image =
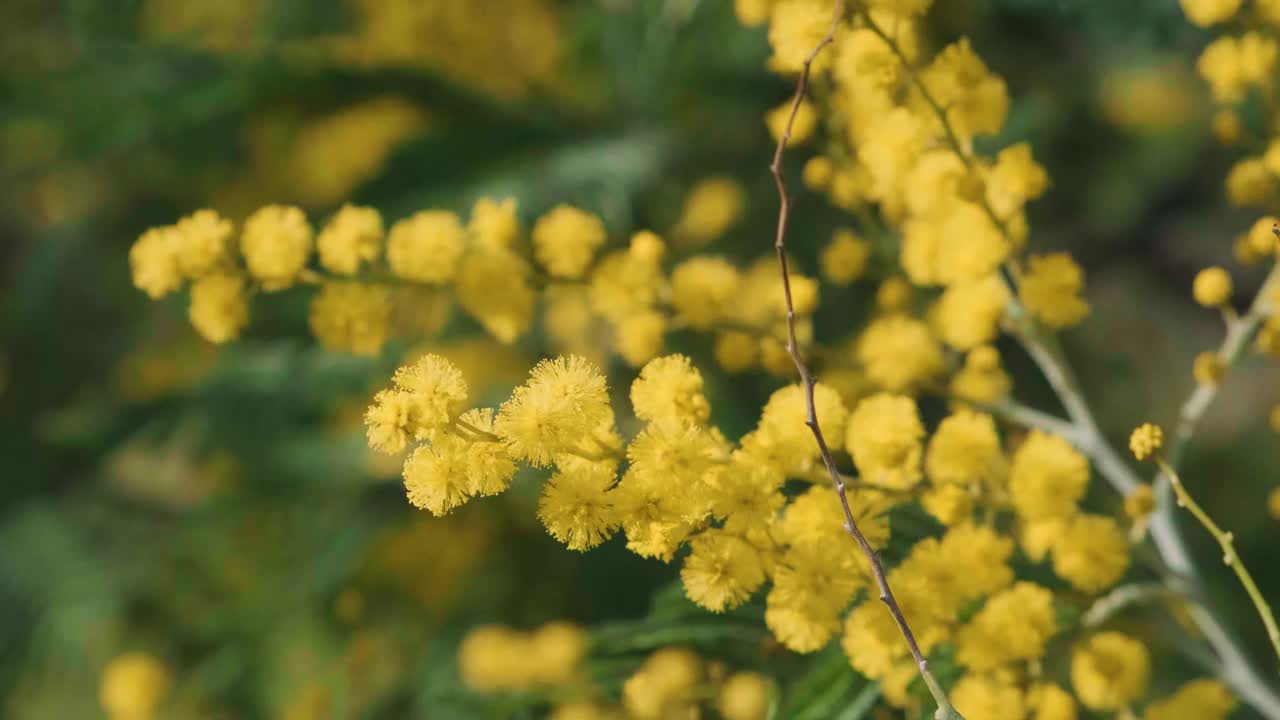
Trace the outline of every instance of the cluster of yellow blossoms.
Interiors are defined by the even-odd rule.
[[[540,328],[554,350],[499,407],[470,407],[463,371],[436,354],[403,365],[365,414],[370,447],[405,458],[402,475],[410,502],[437,515],[508,488],[522,467],[547,470],[536,513],[550,534],[572,550],[588,550],[621,532],[630,551],[679,564],[688,598],[718,613],[765,594],[764,622],[779,642],[797,653],[812,653],[839,639],[854,669],[879,682],[886,701],[903,708],[919,702],[908,688],[919,672],[889,611],[877,601],[871,569],[844,532],[844,517],[807,426],[804,388],[786,385],[770,395],[754,428],[735,440],[717,428],[701,371],[684,355],[664,354],[669,333],[685,329],[708,335],[707,353],[725,373],[758,368],[791,377],[783,283],[771,256],[744,267],[698,250],[733,224],[742,195],[731,183],[713,179],[694,189],[668,243],[651,231],[634,232],[625,247],[613,247],[602,219],[567,204],[541,214],[526,237],[512,200],[481,199],[465,223],[450,211],[428,210],[385,226],[376,209],[348,206],[338,211],[317,235],[297,208],[269,206],[248,217],[237,240],[231,224],[208,209],[139,237],[130,257],[136,285],[156,298],[191,282],[190,318],[198,331],[215,343],[234,339],[248,323],[248,295],[318,285],[311,307],[311,330],[328,348],[372,355],[402,329],[393,323],[396,307],[453,301],[491,336],[509,344]],[[950,692],[957,710],[970,719],[1075,719],[1078,705],[1094,712],[1132,712],[1146,701],[1151,660],[1139,639],[1062,619],[1064,604],[1081,609],[1121,582],[1154,501],[1147,487],[1126,498],[1127,522],[1081,509],[1092,474],[1088,459],[1063,434],[1007,426],[993,414],[1012,390],[994,342],[1002,330],[1040,338],[1080,322],[1089,314],[1081,268],[1066,253],[1028,254],[1025,205],[1047,191],[1050,178],[1023,143],[986,157],[974,152],[974,137],[999,133],[1010,105],[1006,86],[963,38],[930,55],[919,23],[929,0],[866,0],[836,20],[832,45],[814,61],[813,96],[799,107],[792,140],[824,143],[803,167],[804,183],[850,213],[854,226],[836,230],[818,258],[823,280],[838,285],[859,281],[878,258],[894,269],[878,283],[875,312],[866,324],[822,348],[814,413],[844,474],[854,520],[875,550],[889,547],[889,511],[916,501],[944,528],[896,553],[887,578],[923,652],[951,649],[962,674]],[[527,636],[490,629],[469,638],[459,662],[475,688],[509,689],[559,683],[572,674],[586,641],[559,626]],[[834,0],[737,0],[738,15],[748,24],[768,24],[772,70],[794,75],[832,26]],[[625,708],[633,717],[673,717],[666,708],[694,701],[696,658],[659,654],[627,686]],[[1224,718],[1235,703],[1223,685],[1204,679],[1145,707],[1144,718]],[[1268,38],[1245,36],[1230,46],[1236,84],[1227,93],[1223,58],[1200,61],[1220,101],[1231,102],[1260,79]],[[790,287],[800,345],[811,349],[820,282],[793,274]],[[630,412],[619,416],[602,369],[610,352],[639,369],[629,388]],[[1229,274],[1214,268],[1196,277],[1194,295],[1205,306],[1226,307],[1232,293]],[[1267,153],[1227,182],[1233,198],[1261,198],[1256,174],[1273,181]],[[1250,258],[1274,257],[1273,219],[1265,218],[1247,236]],[[1042,662],[1051,642],[1072,643],[1070,670],[1055,677]],[[1260,347],[1280,347],[1273,298],[1262,301]],[[1210,22],[1232,2],[1183,2],[1193,20]],[[1225,372],[1225,357],[1197,362],[1196,376],[1215,383]],[[946,399],[949,414],[934,423],[927,396]],[[789,105],[766,120],[775,135],[783,134]],[[1013,568],[1037,565],[1036,581],[1017,579]],[[1137,439],[1136,453],[1159,442]]]
[[[463,640],[457,661],[463,684],[480,693],[542,690],[557,699],[548,717],[552,720],[667,720],[702,717],[703,705],[713,706],[722,720],[765,720],[774,691],[770,680],[754,672],[728,672],[723,662],[703,660],[690,650],[676,647],[662,648],[652,653],[623,683],[619,703],[603,700],[604,691],[592,684],[584,668],[590,644],[586,630],[564,622],[551,622],[528,634],[499,626],[484,626],[471,631]]]
[[[651,231],[634,232],[627,248],[601,253],[609,235],[600,217],[565,204],[538,217],[526,239],[513,200],[479,199],[466,223],[449,210],[425,210],[387,226],[377,209],[344,205],[316,233],[301,208],[274,205],[261,208],[247,217],[237,237],[233,223],[212,210],[201,210],[172,225],[150,229],[135,242],[129,257],[135,285],[156,300],[190,284],[190,320],[199,333],[216,344],[237,338],[249,323],[249,298],[258,293],[276,293],[301,284],[317,287],[311,304],[310,327],[319,341],[332,350],[370,355],[380,352],[389,339],[433,332],[440,323],[422,321],[422,307],[453,303],[498,341],[509,344],[529,334],[539,313],[547,336],[557,348],[603,361],[605,346],[636,367],[662,353],[668,333],[683,329],[714,333],[715,355],[726,370],[738,372],[761,366],[780,374],[789,373],[780,279],[767,256],[744,269],[717,255],[696,254],[671,264],[666,241]],[[730,227],[740,209],[741,192],[733,182],[713,177],[694,187],[672,234],[680,248],[691,249],[712,241]],[[803,327],[818,303],[818,282],[797,275],[791,281]],[[875,356],[874,343],[864,354]]]

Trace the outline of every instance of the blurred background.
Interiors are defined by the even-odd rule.
[[[764,32],[740,25],[726,0],[8,0],[0,5],[0,564],[0,715],[19,719],[100,717],[97,685],[108,660],[130,650],[161,657],[174,676],[167,718],[531,717],[463,690],[452,663],[460,634],[481,621],[527,628],[560,617],[637,639],[661,617],[703,617],[682,604],[675,569],[628,554],[617,539],[584,556],[566,551],[537,525],[533,482],[438,520],[405,502],[395,463],[381,463],[365,449],[360,413],[407,347],[370,360],[326,353],[307,337],[305,301],[260,303],[245,339],[217,352],[190,329],[180,299],[153,303],[129,284],[128,247],[142,231],[208,206],[238,221],[261,204],[294,202],[320,218],[346,201],[373,205],[393,219],[430,206],[465,211],[478,195],[514,196],[526,221],[560,201],[598,211],[615,233],[673,227],[689,189],[707,177],[733,177],[747,193],[741,216],[714,249],[746,261],[769,250],[777,200],[766,167],[773,145],[762,116],[788,98],[791,84],[766,72]],[[990,148],[1028,139],[1053,179],[1052,191],[1031,208],[1032,247],[1070,249],[1086,268],[1094,315],[1064,338],[1106,430],[1117,440],[1144,418],[1169,422],[1192,385],[1191,358],[1220,341],[1220,321],[1190,300],[1191,277],[1206,264],[1231,266],[1243,304],[1261,277],[1232,263],[1231,241],[1257,218],[1226,206],[1221,185],[1234,153],[1212,143],[1209,102],[1193,64],[1208,36],[1186,22],[1175,0],[947,0],[929,17],[936,39],[968,35],[993,70],[1007,77],[1014,102],[1007,130]],[[1278,368],[1250,362],[1227,383],[1187,461],[1185,478],[1212,515],[1225,521],[1268,596],[1280,598],[1280,569],[1265,563],[1277,537],[1264,500],[1280,480],[1276,440],[1264,418],[1280,398]],[[507,348],[463,331],[443,306],[420,319],[441,329],[431,346],[466,368],[478,402],[499,402],[537,357],[537,343]],[[776,379],[753,375],[736,385],[711,387],[712,405],[725,432],[749,429]],[[811,195],[801,199],[791,243],[808,273],[841,214]],[[866,314],[873,290],[858,286],[824,295],[817,334]],[[1026,357],[1002,347],[1022,400],[1057,409]],[[1224,570],[1211,572],[1214,593],[1242,628],[1252,628],[1247,601]],[[1193,529],[1189,533],[1205,567],[1221,568],[1216,549]],[[709,348],[676,337],[675,346],[705,361]],[[742,630],[738,644],[758,649],[763,634]],[[1265,658],[1265,637],[1249,632],[1249,647]]]

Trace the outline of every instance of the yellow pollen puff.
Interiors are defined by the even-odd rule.
[[[805,163],[802,172],[802,180],[805,186],[814,191],[822,191],[829,188],[835,175],[835,166],[830,158],[823,156],[814,156]]]
[[[1261,258],[1265,258],[1276,254],[1277,242],[1276,228],[1280,225],[1280,220],[1273,216],[1267,216],[1259,219],[1252,225],[1246,236],[1251,249],[1251,256]],[[1280,176],[1280,168],[1272,171]]]
[[[183,276],[178,261],[174,227],[161,227],[147,230],[135,242],[129,251],[129,262],[134,286],[145,293],[152,299],[158,299],[180,288],[183,282]]]
[[[479,245],[492,248],[512,248],[520,234],[520,225],[516,210],[516,202],[514,198],[507,198],[500,201],[489,198],[480,198],[474,203],[467,229],[471,239]]]
[[[527,332],[532,322],[538,293],[529,284],[529,267],[525,260],[511,250],[496,244],[482,244],[478,243],[463,257],[453,280],[454,288],[459,305],[501,343],[512,343]],[[502,278],[501,292],[495,291],[494,278]]]
[[[1215,139],[1224,146],[1233,146],[1240,140],[1243,130],[1239,115],[1233,109],[1225,108],[1215,112],[1212,119],[1212,131]]]
[[[797,109],[793,121],[792,116],[793,101],[789,100],[769,111],[766,116],[766,124],[772,137],[775,142],[780,142],[787,128],[787,123],[792,121],[788,147],[803,144],[812,137],[817,126],[818,118],[817,112],[811,103],[806,100],[801,102]]]
[[[698,182],[686,195],[680,216],[671,232],[679,243],[695,246],[702,246],[719,238],[738,220],[745,205],[746,193],[739,182],[729,177],[711,177]]]
[[[560,205],[538,218],[531,233],[535,258],[554,278],[580,278],[590,265],[596,251],[608,238],[603,222],[596,215],[569,205]]]
[[[907,308],[913,297],[914,292],[910,283],[902,277],[894,276],[883,281],[877,289],[876,297],[877,307],[882,311],[889,313],[901,311]]]
[[[577,678],[580,666],[587,653],[588,639],[587,632],[575,625],[564,622],[551,622],[531,632],[522,632],[503,626],[482,626],[471,631],[463,638],[458,655],[458,670],[462,680],[472,690],[484,693],[515,690],[527,690],[540,687],[558,687],[570,684]]]
[[[1225,269],[1216,266],[1201,270],[1195,277],[1193,283],[1193,296],[1196,302],[1202,306],[1211,308],[1223,306],[1230,300],[1233,288],[1231,277]]]
[[[858,279],[864,273],[870,253],[870,247],[868,243],[857,236],[852,230],[842,228],[836,230],[831,241],[823,250],[820,257],[821,267],[824,278],[836,285],[846,285]]]
[[[419,212],[394,224],[388,234],[387,247],[387,260],[392,273],[404,279],[433,285],[444,285],[453,279],[465,248],[465,233],[456,214],[441,210],[430,210]]]
[[[1054,253],[1047,255],[1029,257],[1028,269],[1019,286],[1019,297],[1030,312],[1047,325],[1054,328],[1061,328],[1076,325],[1089,314],[1089,304],[1080,296],[1084,286],[1083,272],[1068,253]]]
[[[220,344],[237,338],[249,319],[248,304],[244,279],[241,275],[221,272],[203,276],[192,285],[188,315],[190,321],[199,334],[209,342]]]
[[[993,419],[989,415],[961,409],[943,420],[930,440],[925,461],[925,467],[930,480],[938,486],[951,484],[965,486],[981,481],[990,476],[1001,457],[1000,442]]]
[[[741,24],[750,27],[762,25],[769,19],[775,0],[734,0],[734,6],[735,14]]]
[[[914,402],[910,397],[880,393],[861,400],[849,418],[845,443],[862,477],[876,483],[904,489],[914,486],[921,477],[920,466],[922,451],[921,443],[925,433]]]
[[[356,273],[362,265],[376,261],[381,253],[381,246],[385,232],[382,217],[375,208],[343,205],[317,236],[317,247],[320,263],[326,270],[343,275],[351,275]]]
[[[733,305],[739,301],[738,294],[740,275],[735,267],[722,258],[707,256],[698,256],[682,262],[674,268],[671,279],[672,302],[678,318],[693,328],[704,330],[712,328],[716,323],[731,316]]]
[[[672,422],[702,425],[709,419],[710,407],[703,393],[703,378],[687,356],[677,354],[654,359],[645,365],[631,387],[630,398],[637,417],[648,422]]]
[[[591,549],[610,537],[617,528],[619,521],[613,494],[609,493],[615,481],[615,474],[612,468],[601,464],[584,462],[571,465],[557,473],[545,483],[538,505],[538,516],[551,536],[565,544],[568,549],[578,551]]]
[[[1130,442],[1130,448],[1135,458],[1141,461],[1148,459],[1163,446],[1164,435],[1161,427],[1151,423],[1143,423],[1131,433]]]
[[[1216,352],[1207,351],[1198,354],[1194,360],[1193,369],[1193,375],[1197,383],[1204,385],[1218,385],[1226,374],[1226,366]]]
[[[156,716],[156,711],[167,694],[172,683],[171,674],[167,668],[152,656],[143,653],[133,652],[116,656],[103,668],[99,690],[99,701],[110,720],[149,720]]]
[[[1225,182],[1227,198],[1232,205],[1238,207],[1248,207],[1265,208],[1272,198],[1276,188],[1276,178],[1268,169],[1261,158],[1245,158],[1234,165],[1229,172]]]
[[[1249,88],[1267,83],[1276,63],[1277,49],[1275,40],[1254,30],[1237,37],[1228,35],[1220,36],[1206,47],[1197,62],[1197,70],[1209,85],[1214,99],[1221,103],[1234,103],[1242,101]]]
[[[1208,27],[1231,19],[1239,10],[1244,0],[1179,0],[1183,10],[1190,22],[1201,27]]]
[[[173,237],[177,242],[177,259],[182,271],[188,278],[197,279],[217,269],[229,269],[231,250],[232,222],[218,215],[215,211],[206,209],[196,212],[180,220],[174,227]]]
[[[282,290],[292,285],[307,264],[313,245],[312,230],[303,212],[298,207],[274,205],[258,209],[245,221],[241,237],[241,251],[245,259],[250,275],[262,283],[263,288],[269,291]]]
[[[696,604],[713,612],[721,612],[742,605],[764,582],[766,577],[760,551],[744,540],[723,530],[708,530],[694,537],[690,542],[691,552],[686,558],[681,571],[681,577],[687,596]]]
[[[1085,593],[1095,593],[1111,587],[1123,576],[1129,565],[1129,541],[1116,522],[1111,517],[1081,514],[1074,517],[1053,541],[1052,551],[1054,573]]]
[[[769,709],[770,699],[773,693],[772,684],[768,678],[758,673],[748,672],[738,672],[730,676],[721,687],[717,696],[716,707],[724,720],[764,720]]]
[[[1143,720],[1178,720],[1194,718],[1198,720],[1225,720],[1235,710],[1237,703],[1231,691],[1222,683],[1216,680],[1200,679],[1186,683],[1170,696],[1149,704],[1143,715]]]
[[[960,350],[966,350],[991,342],[997,335],[999,323],[1010,298],[1010,294],[1003,280],[996,274],[974,282],[954,284],[948,287],[934,307],[930,318],[939,336],[949,345]]]
[[[957,711],[967,718],[1023,718],[1026,714],[1026,699],[1022,690],[1008,679],[994,674],[981,674],[971,673],[962,677],[952,690],[951,699]]]
[[[1040,521],[1057,518],[1065,518],[1075,513],[1078,503],[1085,493],[1089,479],[1089,461],[1060,436],[1034,429],[1013,454],[1010,471],[1009,490],[1014,507],[1021,519],[1029,521]]]
[[[312,300],[309,318],[310,329],[322,345],[331,350],[359,355],[375,355],[380,352],[389,332],[391,309],[390,294],[386,287],[350,282],[327,282]]]
[[[776,72],[786,73],[799,72],[804,62],[829,30],[832,13],[832,3],[827,0],[779,0],[773,9],[769,24],[768,38],[774,54],[769,61],[769,67]],[[813,67],[815,71],[824,68],[830,64],[831,53],[820,53],[814,58]]]
[[[1155,510],[1156,500],[1154,492],[1149,484],[1141,484],[1124,497],[1124,510],[1127,517],[1135,523],[1141,523]]]
[[[942,350],[923,321],[900,315],[891,315],[873,321],[863,332],[857,341],[855,355],[864,367],[868,378],[886,390],[895,391],[907,391],[927,382],[943,370]]]
[[[514,390],[512,396],[501,406],[495,424],[495,432],[505,440],[512,454],[538,466],[548,466],[555,455],[589,448],[601,440],[599,429],[605,427],[612,428],[613,414],[608,398],[605,378],[598,367],[582,357],[571,355],[542,360],[532,370],[528,381]]]
[[[1119,632],[1102,632],[1076,645],[1072,652],[1071,677],[1077,696],[1086,707],[1096,711],[1115,711],[1128,706],[1143,695],[1147,688],[1150,671],[1150,661],[1147,649],[1141,642]]]

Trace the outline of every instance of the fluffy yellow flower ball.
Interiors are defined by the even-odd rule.
[[[520,223],[516,211],[516,202],[514,198],[507,198],[500,201],[485,197],[477,200],[473,206],[467,229],[469,236],[479,245],[491,248],[511,248],[520,235]]]
[[[1275,254],[1277,247],[1277,228],[1280,224],[1280,220],[1273,216],[1266,216],[1256,221],[1245,236],[1250,247],[1251,255],[1258,258],[1266,258]],[[1271,168],[1273,173],[1280,175],[1280,161],[1275,168]],[[1275,150],[1280,150],[1280,140],[1272,144]],[[1272,156],[1272,151],[1268,150],[1268,157]],[[1280,156],[1280,151],[1275,154]]]
[[[957,660],[962,665],[974,671],[985,672],[1019,661],[1032,661],[1044,656],[1047,641],[1057,631],[1053,607],[1053,594],[1048,590],[1031,582],[1019,582],[1009,588],[991,596],[983,607],[956,635]]]
[[[768,38],[774,54],[770,60],[770,67],[776,71],[787,73],[800,71],[804,61],[812,52],[814,48],[828,32],[832,17],[832,2],[828,0],[780,0],[774,7],[769,25]],[[814,60],[814,69],[825,67],[830,64],[830,53],[820,53]]]
[[[1233,287],[1231,277],[1225,269],[1216,266],[1201,270],[1195,277],[1193,283],[1193,295],[1196,302],[1205,307],[1213,308],[1225,305],[1231,298]]]
[[[245,220],[241,238],[241,250],[250,274],[262,283],[263,288],[269,291],[282,290],[292,285],[305,267],[312,249],[313,233],[304,213],[298,207],[273,205],[257,210]]]
[[[1000,442],[994,421],[989,415],[968,410],[960,410],[941,421],[929,444],[924,464],[930,480],[937,485],[967,485],[986,479],[992,472],[1001,455]]]
[[[569,205],[560,205],[543,215],[536,221],[532,233],[532,240],[535,258],[555,278],[580,278],[591,263],[596,251],[608,238],[603,222],[593,214]]]
[[[1073,326],[1082,321],[1089,313],[1089,304],[1079,296],[1084,286],[1083,272],[1068,253],[1053,253],[1045,256],[1033,256],[1029,258],[1028,269],[1019,286],[1019,297],[1030,312],[1047,325],[1056,328]]]
[[[581,662],[588,652],[589,634],[582,628],[569,622],[552,621],[535,630],[529,638],[529,653],[526,659],[529,663],[536,681],[544,685],[555,686],[568,684],[574,680]]]
[[[309,321],[312,332],[323,346],[331,350],[359,355],[375,355],[379,353],[388,335],[391,311],[390,293],[386,287],[352,282],[329,282],[324,285],[311,302]]]
[[[1224,377],[1227,371],[1227,367],[1217,353],[1212,351],[1200,352],[1195,358],[1193,365],[1193,376],[1198,383],[1204,385],[1218,385]]]
[[[966,718],[980,718],[988,720],[1020,720],[1026,716],[1026,699],[1022,690],[1007,679],[993,675],[971,674],[964,675],[951,691],[951,699],[957,711]]]
[[[764,720],[768,711],[772,692],[772,684],[766,676],[751,672],[738,672],[730,676],[721,687],[717,697],[716,706],[724,720]]]
[[[998,325],[1010,297],[1007,287],[999,276],[991,275],[974,282],[953,284],[949,286],[933,309],[931,319],[938,334],[948,345],[960,350],[967,350],[991,342],[997,335]]]
[[[681,213],[673,228],[672,233],[678,242],[699,246],[712,242],[725,233],[739,218],[745,205],[746,194],[740,183],[730,177],[710,177],[699,182],[688,192]]]
[[[612,535],[619,523],[614,494],[608,492],[614,484],[615,474],[612,467],[595,463],[577,463],[552,476],[545,484],[538,505],[538,516],[551,536],[566,545],[570,550],[584,551],[597,546]]]
[[[741,283],[739,271],[722,257],[698,256],[681,263],[673,269],[671,280],[672,304],[679,319],[695,329],[704,330],[710,329],[718,322],[731,316],[733,306],[741,300],[737,293]]]
[[[1034,430],[1013,454],[1010,472],[1009,490],[1014,507],[1020,518],[1031,521],[1064,518],[1074,513],[1078,503],[1085,493],[1089,479],[1089,465],[1087,460],[1060,436]]]
[[[1163,446],[1164,433],[1160,426],[1150,423],[1144,423],[1131,432],[1130,443],[1130,448],[1136,459],[1142,461],[1147,459]]]
[[[458,672],[464,684],[476,692],[487,692],[526,688],[532,684],[530,669],[528,665],[528,639],[524,634],[503,626],[483,626],[470,631],[463,639],[458,652]]]
[[[501,405],[495,424],[495,432],[507,442],[512,454],[538,466],[550,465],[554,455],[575,449],[586,439],[593,437],[601,426],[612,425],[613,416],[607,393],[605,378],[597,366],[582,357],[573,355],[541,360],[531,371],[529,380],[513,392],[512,397]]]
[[[182,287],[183,277],[178,261],[174,236],[175,231],[171,226],[146,230],[135,242],[129,251],[129,263],[134,286],[148,295],[152,299],[158,299]]]
[[[1061,533],[1052,543],[1053,567],[1055,573],[1083,592],[1095,593],[1114,585],[1124,574],[1129,564],[1130,545],[1126,536],[1114,520],[1106,516],[1081,514],[1068,521]]]
[[[1141,642],[1119,632],[1104,632],[1092,636],[1072,649],[1071,678],[1078,697],[1085,706],[1096,711],[1114,711],[1126,707],[1145,693],[1149,681],[1150,661],[1147,649]]]
[[[690,706],[693,695],[704,674],[702,664],[698,657],[688,650],[676,648],[664,648],[653,653],[635,674],[624,683],[622,691],[623,704],[629,716],[638,720],[664,720],[677,717],[687,716],[697,709]]]
[[[439,209],[419,212],[394,224],[389,232],[386,249],[388,265],[394,275],[409,280],[434,285],[447,284],[454,276],[465,248],[465,233],[457,214]]]
[[[215,211],[204,209],[182,219],[174,227],[174,238],[177,242],[177,258],[182,271],[188,278],[196,279],[220,268],[226,270],[230,263],[231,247],[230,243],[233,230],[232,222],[218,215]]]
[[[384,223],[377,209],[346,204],[328,222],[317,237],[317,249],[320,262],[325,269],[341,275],[351,275],[356,273],[362,265],[376,261],[380,255],[384,232]]]
[[[820,257],[821,269],[824,278],[836,285],[846,285],[858,279],[864,273],[871,250],[870,245],[855,234],[852,230],[842,228],[836,230],[831,241],[823,250]]]
[[[529,285],[529,267],[527,262],[513,251],[500,247],[480,244],[465,254],[454,278],[454,289],[459,304],[495,338],[504,343],[512,343],[524,334],[531,326],[538,293]],[[494,286],[495,278],[502,278],[502,292],[495,292]]]
[[[1238,12],[1244,0],[1179,0],[1184,12],[1191,22],[1201,27],[1206,27],[1229,20]]]
[[[914,400],[908,397],[883,392],[861,400],[850,416],[847,424],[846,445],[862,477],[870,481],[903,489],[911,488],[920,480],[921,441],[925,434]]]
[[[1266,207],[1271,200],[1276,188],[1276,180],[1261,158],[1245,158],[1236,163],[1229,171],[1225,183],[1227,198],[1232,205],[1238,207]]]
[[[1188,682],[1178,689],[1173,695],[1150,704],[1143,714],[1143,720],[1180,720],[1194,718],[1198,720],[1225,720],[1235,708],[1237,703],[1230,690],[1218,680],[1201,679]]]
[[[1141,484],[1125,496],[1123,505],[1126,516],[1135,523],[1141,523],[1153,513],[1157,504],[1154,492],[1149,484]]]
[[[925,323],[910,317],[896,315],[876,319],[864,330],[856,344],[856,356],[865,368],[868,378],[886,390],[898,392],[909,390],[931,379],[944,368],[941,350]]]
[[[741,538],[724,531],[708,530],[694,537],[690,543],[691,551],[681,570],[681,578],[688,598],[701,607],[718,613],[741,605],[763,584],[766,578],[760,551]]]
[[[637,417],[648,422],[672,422],[704,425],[709,416],[710,407],[703,393],[703,378],[687,356],[677,354],[654,359],[645,365],[631,387],[630,398]]]
[[[235,339],[248,322],[248,303],[245,288],[245,280],[241,275],[228,273],[214,273],[201,278],[192,285],[188,315],[190,321],[199,334],[210,342],[220,344]]]
[[[116,656],[104,667],[100,681],[99,700],[103,709],[112,720],[148,720],[155,716],[156,710],[167,694],[172,681],[170,673],[158,660],[147,654],[134,652]]]

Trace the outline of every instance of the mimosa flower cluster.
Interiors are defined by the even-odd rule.
[[[743,191],[724,179],[710,179],[690,191],[682,217],[662,236],[646,229],[617,239],[594,213],[566,204],[548,210],[525,231],[513,199],[480,199],[465,220],[448,210],[424,210],[389,225],[372,207],[343,206],[316,233],[301,209],[268,205],[239,228],[210,209],[142,234],[130,255],[135,284],[156,299],[190,286],[190,319],[213,343],[233,340],[249,325],[249,298],[311,285],[311,331],[325,347],[375,355],[394,337],[415,334],[397,315],[424,302],[451,303],[504,344],[541,332],[552,348],[502,404],[474,407],[464,371],[437,353],[411,359],[374,398],[365,416],[369,446],[404,458],[403,480],[409,502],[438,516],[521,481],[542,482],[536,514],[552,538],[579,552],[616,538],[637,555],[677,565],[688,598],[715,614],[763,598],[763,621],[780,645],[803,655],[839,642],[854,670],[876,681],[889,705],[915,709],[922,701],[911,687],[922,670],[879,594],[872,566],[846,534],[842,500],[872,550],[886,550],[886,579],[922,653],[953,658],[958,676],[948,689],[954,709],[970,720],[1066,720],[1087,714],[1220,720],[1234,709],[1241,676],[1193,679],[1162,699],[1151,696],[1153,659],[1141,638],[1095,619],[1141,570],[1134,566],[1162,508],[1159,491],[1120,473],[1063,363],[1055,334],[1090,317],[1083,271],[1068,253],[1033,251],[1026,208],[1050,188],[1050,177],[1024,142],[983,156],[974,141],[1001,132],[1010,106],[1008,88],[965,37],[935,48],[921,25],[930,0],[835,3],[830,0],[737,0],[743,23],[767,25],[772,70],[788,76],[811,70],[814,93],[764,119],[773,134],[819,147],[803,164],[803,181],[849,217],[812,261],[822,277],[789,274],[789,291],[771,255],[741,266],[703,249],[735,223]],[[459,662],[474,687],[506,691],[563,682],[585,649],[567,628],[526,635],[492,628],[467,639]],[[1233,311],[1231,274],[1215,266],[1197,275],[1191,295],[1229,320],[1228,344],[1194,363],[1201,411],[1248,343],[1263,353],[1280,354],[1280,282],[1274,269],[1246,316]],[[754,427],[737,438],[721,429],[706,377],[758,368],[791,379],[788,320],[802,352],[818,358],[811,416],[804,385],[781,384],[760,407]],[[1274,78],[1275,43],[1267,33],[1215,40],[1198,63],[1223,111]],[[668,717],[692,697],[695,658],[655,655],[622,693],[628,718]],[[1028,351],[1063,400],[1069,420],[1019,406],[995,342],[1004,332]],[[825,284],[875,283],[876,307],[868,321],[815,340],[812,322]],[[1244,207],[1276,207],[1273,148],[1232,170],[1227,195]],[[1237,256],[1251,263],[1276,262],[1275,219],[1263,216],[1237,245]],[[1082,504],[1103,469],[1123,492],[1110,514]],[[1192,21],[1206,25],[1231,17],[1241,2],[1182,1]],[[933,531],[903,535],[888,518],[911,504],[936,520]],[[1165,441],[1152,425],[1131,438],[1139,460],[1152,455]],[[694,356],[668,352],[667,338],[678,329],[702,336]],[[819,425],[839,473],[834,488],[808,423]],[[612,356],[634,371],[606,378]],[[557,718],[611,717],[583,709]],[[741,697],[763,693],[755,679]]]
[[[591,641],[586,630],[565,622],[551,622],[527,634],[502,626],[483,626],[472,631],[463,639],[458,660],[460,676],[468,687],[480,693],[541,690],[557,698],[548,716],[552,720],[661,720],[702,717],[704,709],[713,708],[723,720],[765,720],[775,691],[769,679],[755,672],[730,672],[722,661],[704,659],[686,648],[664,647],[651,653],[623,683],[619,701],[612,703],[584,672]]]

